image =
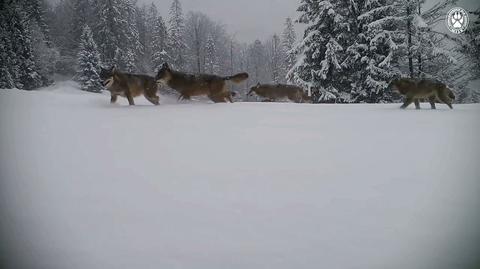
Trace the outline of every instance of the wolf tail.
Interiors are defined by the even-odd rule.
[[[223,79],[225,80],[229,80],[235,83],[240,83],[245,80],[248,79],[249,76],[248,73],[240,73],[232,76],[228,76]]]

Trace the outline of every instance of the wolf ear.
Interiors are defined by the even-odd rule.
[[[167,62],[163,63],[162,68],[162,69],[169,70],[170,70],[169,64]]]

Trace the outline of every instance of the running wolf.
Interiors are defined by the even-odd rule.
[[[415,103],[416,109],[420,109],[420,100],[424,99],[428,99],[432,109],[436,109],[435,101],[446,103],[444,104],[448,105],[453,110],[452,102],[456,99],[454,93],[443,83],[437,80],[427,79],[423,79],[419,80],[417,79],[401,78],[399,79],[395,79],[389,84],[388,88],[398,92],[402,95],[406,96],[406,100],[401,107],[403,109],[407,108],[411,103]]]
[[[116,103],[118,95],[128,99],[129,105],[135,105],[133,98],[142,95],[150,102],[155,105],[159,105],[159,98],[157,95],[157,85],[154,78],[146,75],[141,75],[118,72],[115,67],[108,69],[101,68],[100,77],[103,81],[103,85],[111,92],[111,103]]]
[[[194,75],[172,70],[167,63],[164,63],[158,72],[155,78],[156,81],[165,85],[175,90],[180,93],[179,100],[183,99],[188,100],[193,96],[207,95],[213,102],[218,103],[229,102],[233,103],[232,96],[232,92],[229,91],[226,81],[231,81],[235,83],[240,83],[248,78],[248,73],[240,73],[233,76],[222,77],[214,75],[202,74]]]
[[[311,97],[309,97],[301,87],[296,86],[292,85],[278,84],[262,84],[258,83],[256,86],[252,87],[248,95],[249,97],[254,93],[267,99],[264,101],[269,101],[274,102],[279,99],[283,99],[287,98],[292,101],[297,103],[312,102]]]

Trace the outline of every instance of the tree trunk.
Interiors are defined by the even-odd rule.
[[[422,60],[421,51],[419,51],[418,54],[418,76],[421,77],[422,77]],[[419,0],[418,2],[418,16],[422,15],[421,14],[421,4]],[[419,41],[419,46],[420,48],[420,43],[421,41],[419,38],[418,43]]]
[[[413,58],[411,49],[412,45],[412,35],[411,31],[412,27],[412,22],[411,13],[412,13],[410,5],[410,1],[407,1],[407,34],[408,38],[407,43],[408,56],[409,68],[410,77],[414,79],[414,75]]]

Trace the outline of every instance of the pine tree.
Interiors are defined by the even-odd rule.
[[[169,53],[172,59],[172,66],[177,69],[181,70],[185,68],[185,51],[187,47],[184,38],[184,21],[181,4],[179,0],[173,0],[170,10],[169,29]]]
[[[37,66],[35,61],[31,39],[32,36],[27,15],[25,8],[21,3],[11,3],[5,8],[6,29],[10,46],[12,60],[10,70],[9,72],[15,82],[15,86],[20,89],[31,90],[42,86],[42,79],[37,70]]]
[[[72,53],[76,54],[79,49],[79,45],[83,35],[84,26],[87,25],[91,26],[91,22],[89,21],[92,11],[92,5],[93,3],[89,0],[72,0],[72,14],[71,21],[69,27],[70,30],[69,35],[71,39],[70,45],[70,49]]]
[[[284,53],[281,44],[279,36],[275,33],[269,42],[268,47],[269,56],[268,54],[269,62],[269,67],[270,75],[272,82],[277,83],[283,82],[284,72],[283,63],[285,60]]]
[[[296,35],[292,19],[291,18],[287,18],[285,24],[285,28],[282,35],[282,42],[283,50],[285,54],[284,67],[284,73],[288,72],[293,66],[295,64],[297,56],[295,51],[294,48],[296,40]]]
[[[152,35],[152,70],[157,71],[161,66],[164,62],[169,62],[170,58],[168,54],[169,49],[168,48],[168,34],[166,26],[163,19],[160,15],[159,17],[157,17]]]
[[[214,37],[210,34],[207,39],[206,43],[205,52],[205,63],[207,71],[211,74],[217,73],[219,72],[219,68],[217,56],[217,51],[215,42]]]
[[[10,57],[11,51],[9,46],[6,34],[4,30],[4,25],[5,26],[3,18],[0,18],[0,28],[1,26],[0,33],[0,89],[10,89],[15,87],[15,83],[11,74],[10,73],[9,66],[11,63]]]
[[[137,70],[137,64],[136,60],[138,55],[141,55],[143,49],[140,43],[138,31],[136,27],[136,12],[134,4],[129,0],[102,0],[97,3],[97,17],[100,18],[97,24],[96,33],[97,31],[96,39],[99,46],[102,62],[108,65],[116,65],[121,69],[132,72]]]
[[[149,28],[147,17],[148,13],[146,5],[141,6],[143,7],[136,7],[136,23],[139,36],[139,41],[143,49],[138,52],[137,59],[137,67],[139,72],[145,73],[150,72],[151,62],[151,32]]]
[[[350,85],[352,89],[350,102],[366,102],[370,103],[387,102],[392,101],[391,92],[386,92],[387,87],[392,78],[400,74],[400,71],[395,69],[392,64],[398,47],[396,43],[397,37],[394,32],[396,28],[395,20],[389,19],[395,9],[393,5],[387,0],[380,0],[376,1],[358,1],[354,11],[356,24],[359,26],[353,30],[358,33],[353,44],[347,47],[346,51],[347,56],[341,65],[346,72],[350,73],[349,77],[351,81]]]
[[[99,19],[96,29],[96,39],[98,44],[102,62],[110,66],[115,64],[115,57],[119,54],[117,50],[121,50],[120,46],[121,42],[125,42],[125,35],[123,32],[123,27],[126,23],[125,17],[123,15],[120,8],[119,0],[100,0],[97,5],[97,16]]]
[[[95,92],[100,92],[102,89],[100,78],[98,73],[100,69],[100,57],[98,52],[96,43],[94,42],[92,33],[90,27],[85,24],[80,41],[80,46],[78,56],[78,69],[76,79],[81,85],[81,89],[86,91]]]
[[[255,40],[253,44],[250,46],[249,51],[250,64],[252,65],[253,69],[253,78],[255,84],[264,80],[266,63],[265,48],[261,41],[259,40]]]
[[[8,20],[11,15],[7,10],[10,6],[7,6],[4,2],[0,2],[0,89],[10,89],[15,87],[15,82],[13,77],[11,73],[13,70],[13,60],[14,55],[11,44],[9,26]]]
[[[137,21],[137,10],[135,5],[134,0],[123,0],[120,2],[122,9],[123,13],[126,18],[126,25],[124,25],[125,35],[127,41],[125,51],[125,67],[128,72],[135,72],[139,69],[137,66],[137,60],[144,52],[144,48],[140,41],[138,28]]]
[[[46,4],[45,0],[20,0],[24,8],[26,18],[32,25],[33,21],[39,28],[45,39],[44,41],[47,46],[51,48],[52,44],[50,38],[50,31],[45,19],[45,12]]]
[[[345,51],[342,44],[348,44],[350,37],[348,18],[348,12],[349,8],[348,3],[341,1],[336,1],[328,0],[320,2],[307,0],[301,0],[301,4],[298,11],[303,13],[297,21],[308,25],[305,31],[303,40],[296,46],[296,53],[301,56],[291,70],[287,76],[290,81],[300,85],[312,91],[314,101],[321,102],[341,102],[348,101],[350,92],[346,73],[342,73],[342,68],[340,64],[343,60]]]

